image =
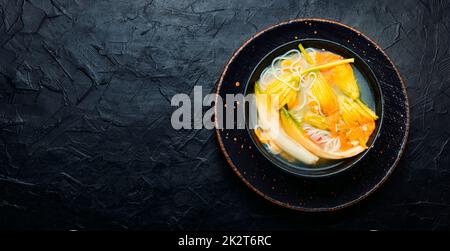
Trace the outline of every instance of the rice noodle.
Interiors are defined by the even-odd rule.
[[[332,152],[338,152],[341,146],[339,138],[333,138],[330,133],[330,132],[316,128],[306,123],[303,123],[302,127],[306,135],[308,135],[312,140],[318,144],[323,145],[324,150]]]
[[[302,109],[306,105],[307,101],[308,95],[310,95],[310,88],[314,82],[317,78],[317,77],[316,73],[312,72],[307,75],[311,80],[309,81],[309,85],[308,83],[304,78],[302,75],[300,79],[301,83],[302,84],[300,84],[303,89],[301,92],[302,92],[302,103],[296,107],[295,106],[294,110],[298,111]]]
[[[291,85],[291,84],[281,78],[279,73],[287,69],[292,70],[290,71],[300,76],[301,76],[300,72],[302,68],[300,65],[294,69],[294,66],[298,64],[301,61],[302,57],[301,53],[297,50],[293,49],[280,56],[276,57],[271,63],[270,67],[264,69],[261,74],[259,82],[264,90],[267,86],[267,85],[275,79],[276,79],[283,83],[295,91],[299,91],[300,89]],[[294,60],[289,67],[282,67],[280,63],[283,60]],[[270,79],[267,78],[270,77]]]

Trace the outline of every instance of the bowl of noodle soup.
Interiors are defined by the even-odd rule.
[[[349,169],[362,159],[370,150],[377,139],[383,118],[383,99],[377,78],[368,65],[355,53],[351,49],[331,41],[320,39],[299,39],[279,46],[266,55],[253,70],[246,84],[244,95],[252,94],[256,96],[258,106],[258,93],[268,92],[275,89],[282,93],[281,97],[276,106],[278,121],[272,122],[265,126],[261,119],[261,108],[257,106],[258,119],[256,128],[250,127],[247,121],[247,130],[253,142],[264,157],[276,166],[289,173],[300,177],[316,178],[332,176]],[[330,56],[344,60],[346,64],[346,70],[352,73],[352,78],[358,86],[352,88],[329,84],[333,81],[325,70],[306,71],[313,66],[324,65],[317,62],[320,55]],[[349,101],[348,112],[353,114],[357,110],[368,111],[367,115],[373,114],[374,119],[365,121],[369,121],[367,125],[361,122],[359,138],[364,138],[358,141],[358,136],[347,140],[346,136],[354,132],[346,128],[342,133],[337,129],[338,125],[344,127],[345,109]],[[284,139],[290,142],[278,141],[268,133],[268,128],[279,123]],[[322,86],[331,90],[330,94],[337,98],[332,105],[327,97],[321,99],[327,93],[315,87],[319,80],[330,83]],[[289,127],[298,126],[298,132],[292,133],[293,128],[286,128],[285,123],[294,122]],[[330,119],[334,116],[341,118],[339,123],[329,124]],[[254,108],[247,104],[246,117],[248,119],[250,109]],[[302,134],[304,138],[295,143],[297,134]],[[274,82],[280,82],[279,86],[272,87]],[[299,149],[291,149],[294,142]],[[354,100],[358,101],[364,109],[360,108]],[[286,96],[291,97],[288,102]],[[336,60],[335,64],[340,63]]]

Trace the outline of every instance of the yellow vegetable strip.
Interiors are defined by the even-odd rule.
[[[305,58],[308,64],[313,65],[314,63],[314,62],[310,56],[306,51],[302,45],[301,42],[298,46],[301,52]]]
[[[348,63],[354,63],[354,58],[349,58],[351,59],[347,59],[336,61],[329,63],[312,67],[309,68],[302,71],[301,73],[302,75],[306,74],[310,72],[324,69]]]
[[[368,107],[359,99],[357,99],[356,102],[363,110],[370,117],[375,120],[379,119],[378,118],[378,116]]]

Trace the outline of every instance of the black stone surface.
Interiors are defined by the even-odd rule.
[[[364,229],[396,230],[401,229],[450,229],[449,108],[450,86],[450,2],[444,1],[159,1],[31,0],[27,1],[0,0],[0,229],[167,229],[201,230]],[[278,22],[297,17],[329,18],[354,27],[375,40],[389,55],[401,72],[407,85],[411,108],[411,129],[407,148],[394,174],[380,190],[363,202],[344,211],[322,214],[304,214],[275,206],[256,195],[241,182],[222,157],[213,130],[172,130],[170,124],[172,94],[181,92],[191,93],[193,85],[202,85],[204,92],[211,92],[227,60],[241,44],[259,30]]]

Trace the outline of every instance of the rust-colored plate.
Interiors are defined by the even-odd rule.
[[[374,74],[382,94],[383,110],[383,121],[376,140],[369,151],[346,171],[326,178],[314,179],[295,176],[282,170],[267,159],[256,146],[245,129],[216,129],[217,138],[224,156],[234,171],[253,191],[274,203],[286,207],[302,211],[331,211],[347,207],[361,200],[371,194],[384,183],[393,171],[400,158],[406,144],[409,127],[409,105],[405,86],[398,71],[392,62],[378,45],[360,32],[345,25],[333,21],[320,19],[297,19],[281,23],[263,30],[252,37],[241,46],[233,55],[226,65],[216,88],[216,95],[224,98],[226,94],[243,94],[247,87],[242,83],[247,83],[253,71],[257,65],[265,56],[276,48],[296,40],[319,39],[329,41],[350,49],[360,57]]]

